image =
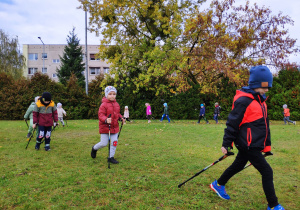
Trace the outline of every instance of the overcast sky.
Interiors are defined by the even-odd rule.
[[[66,40],[67,36],[74,26],[76,28],[75,32],[80,40],[80,44],[85,44],[85,15],[83,10],[76,8],[81,4],[76,0],[0,0],[0,28],[12,37],[18,36],[19,42],[21,49],[23,44],[41,44],[41,41],[36,37],[41,37],[41,38],[45,44],[67,44]],[[291,17],[294,21],[294,26],[289,26],[290,36],[297,39],[297,46],[300,47],[300,11],[299,13],[300,4],[300,0],[250,0],[251,3],[255,2],[260,6],[264,5],[268,7],[276,14],[280,12]],[[100,38],[95,36],[95,34],[88,33],[88,44],[100,44]],[[300,55],[296,56],[290,56],[290,61],[297,62],[300,66]],[[240,4],[246,0],[237,0],[236,2]]]

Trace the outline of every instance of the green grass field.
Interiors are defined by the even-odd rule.
[[[0,209],[169,209],[213,209],[262,210],[267,208],[267,204],[261,183],[261,176],[252,166],[241,172],[231,179],[226,186],[227,192],[232,199],[228,201],[220,199],[210,188],[209,184],[220,176],[223,171],[232,163],[234,157],[229,157],[206,171],[178,189],[178,185],[222,156],[220,149],[225,126],[224,121],[220,124],[196,124],[196,121],[177,121],[173,123],[154,121],[149,125],[146,120],[137,120],[123,126],[115,157],[121,163],[108,169],[106,160],[108,152],[107,146],[99,151],[95,160],[90,157],[91,147],[100,140],[97,120],[80,120],[76,121],[68,121],[68,127],[60,127],[52,133],[51,151],[47,152],[42,149],[38,151],[34,150],[35,140],[31,141],[27,150],[25,150],[26,144],[27,127],[24,121],[0,121],[0,172]],[[274,155],[267,158],[274,171],[274,184],[279,201],[287,210],[299,209],[300,202],[299,195],[299,159],[300,125],[285,125],[281,122],[271,122],[272,151]]]

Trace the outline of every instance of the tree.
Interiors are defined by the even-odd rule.
[[[62,84],[67,85],[67,81],[71,78],[72,72],[77,78],[77,82],[80,87],[84,88],[85,86],[85,78],[83,74],[81,73],[85,71],[84,64],[82,61],[83,59],[82,47],[79,45],[79,41],[80,41],[75,33],[75,28],[73,28],[72,32],[68,35],[67,42],[67,46],[65,46],[63,56],[61,57],[60,55],[61,63],[60,69],[57,69],[58,76],[59,80]]]
[[[20,53],[19,49],[18,38],[12,38],[10,39],[8,35],[1,29],[0,30],[0,72],[3,72],[10,75],[15,79],[21,78],[23,74],[23,69],[25,64],[25,60],[24,56]]]
[[[121,87],[128,86],[135,92],[145,88],[148,91],[155,91],[157,94],[165,92],[169,92],[169,85],[168,78],[172,70],[172,59],[176,60],[177,56],[180,55],[180,38],[183,28],[182,24],[186,18],[195,12],[202,1],[181,1],[182,3],[178,5],[178,0],[154,0],[150,1],[146,0],[113,0],[101,1],[93,0],[87,1],[83,0],[79,0],[82,4],[82,8],[91,14],[90,23],[90,30],[103,34],[103,38],[101,42],[100,55],[102,59],[107,59],[111,64],[110,68],[115,77],[116,85]]]
[[[213,1],[209,9],[198,13],[196,17],[190,18],[187,22],[184,37],[186,47],[183,49],[184,55],[180,61],[183,65],[179,65],[180,72],[179,76],[174,78],[179,84],[185,84],[183,78],[188,78],[192,83],[201,85],[201,92],[213,92],[217,93],[217,85],[224,75],[239,86],[245,85],[248,80],[249,70],[252,66],[259,65],[271,65],[279,69],[294,66],[296,64],[290,64],[286,57],[290,54],[299,52],[299,48],[295,47],[296,39],[289,38],[288,31],[285,29],[287,24],[293,24],[293,21],[287,16],[283,16],[282,14],[272,15],[270,9],[264,7],[260,8],[255,4],[252,7],[247,1],[245,5],[238,6],[234,6],[234,0],[226,0],[224,1]]]
[[[117,86],[130,86],[135,93],[141,90],[154,91],[158,95],[168,92],[181,92],[197,86],[199,92],[205,93],[209,92],[218,94],[217,85],[221,83],[223,76],[227,77],[238,86],[244,85],[248,79],[248,70],[251,66],[259,64],[266,64],[281,68],[288,65],[293,66],[287,60],[288,54],[300,52],[295,46],[296,40],[289,37],[288,31],[284,29],[287,24],[294,24],[290,18],[281,14],[271,15],[270,9],[264,7],[260,8],[255,4],[252,8],[248,1],[242,6],[234,6],[234,0],[213,1],[208,9],[200,11],[201,1],[192,0],[184,1],[180,4],[175,0],[110,0],[104,1],[92,0],[88,1],[79,0],[82,4],[82,8],[91,14],[90,22],[91,30],[103,35],[100,53],[102,59],[107,58],[111,64],[112,73],[114,73]]]

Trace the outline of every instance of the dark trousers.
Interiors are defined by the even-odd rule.
[[[45,146],[50,146],[51,136],[51,134],[52,126],[38,126],[38,135],[36,141],[37,139],[37,143],[41,143],[42,139],[45,138]]]
[[[230,178],[242,170],[248,161],[250,161],[255,168],[259,171],[262,177],[262,183],[264,192],[266,196],[269,207],[272,208],[278,205],[278,200],[276,196],[273,181],[273,172],[271,167],[267,162],[262,154],[259,150],[251,149],[249,150],[240,150],[231,166],[228,167],[217,181],[219,185],[224,185],[228,182]]]
[[[199,115],[198,122],[199,123],[201,122],[199,121],[203,118],[208,124],[208,121],[205,116]]]

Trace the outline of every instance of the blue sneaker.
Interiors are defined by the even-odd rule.
[[[268,206],[267,210],[285,210],[279,203],[278,205],[272,208],[271,208]]]
[[[230,196],[226,193],[225,188],[226,187],[222,185],[218,185],[217,183],[217,180],[214,181],[214,182],[210,184],[210,188],[215,192],[219,195],[218,196],[222,198],[222,199],[229,200],[230,198]]]

